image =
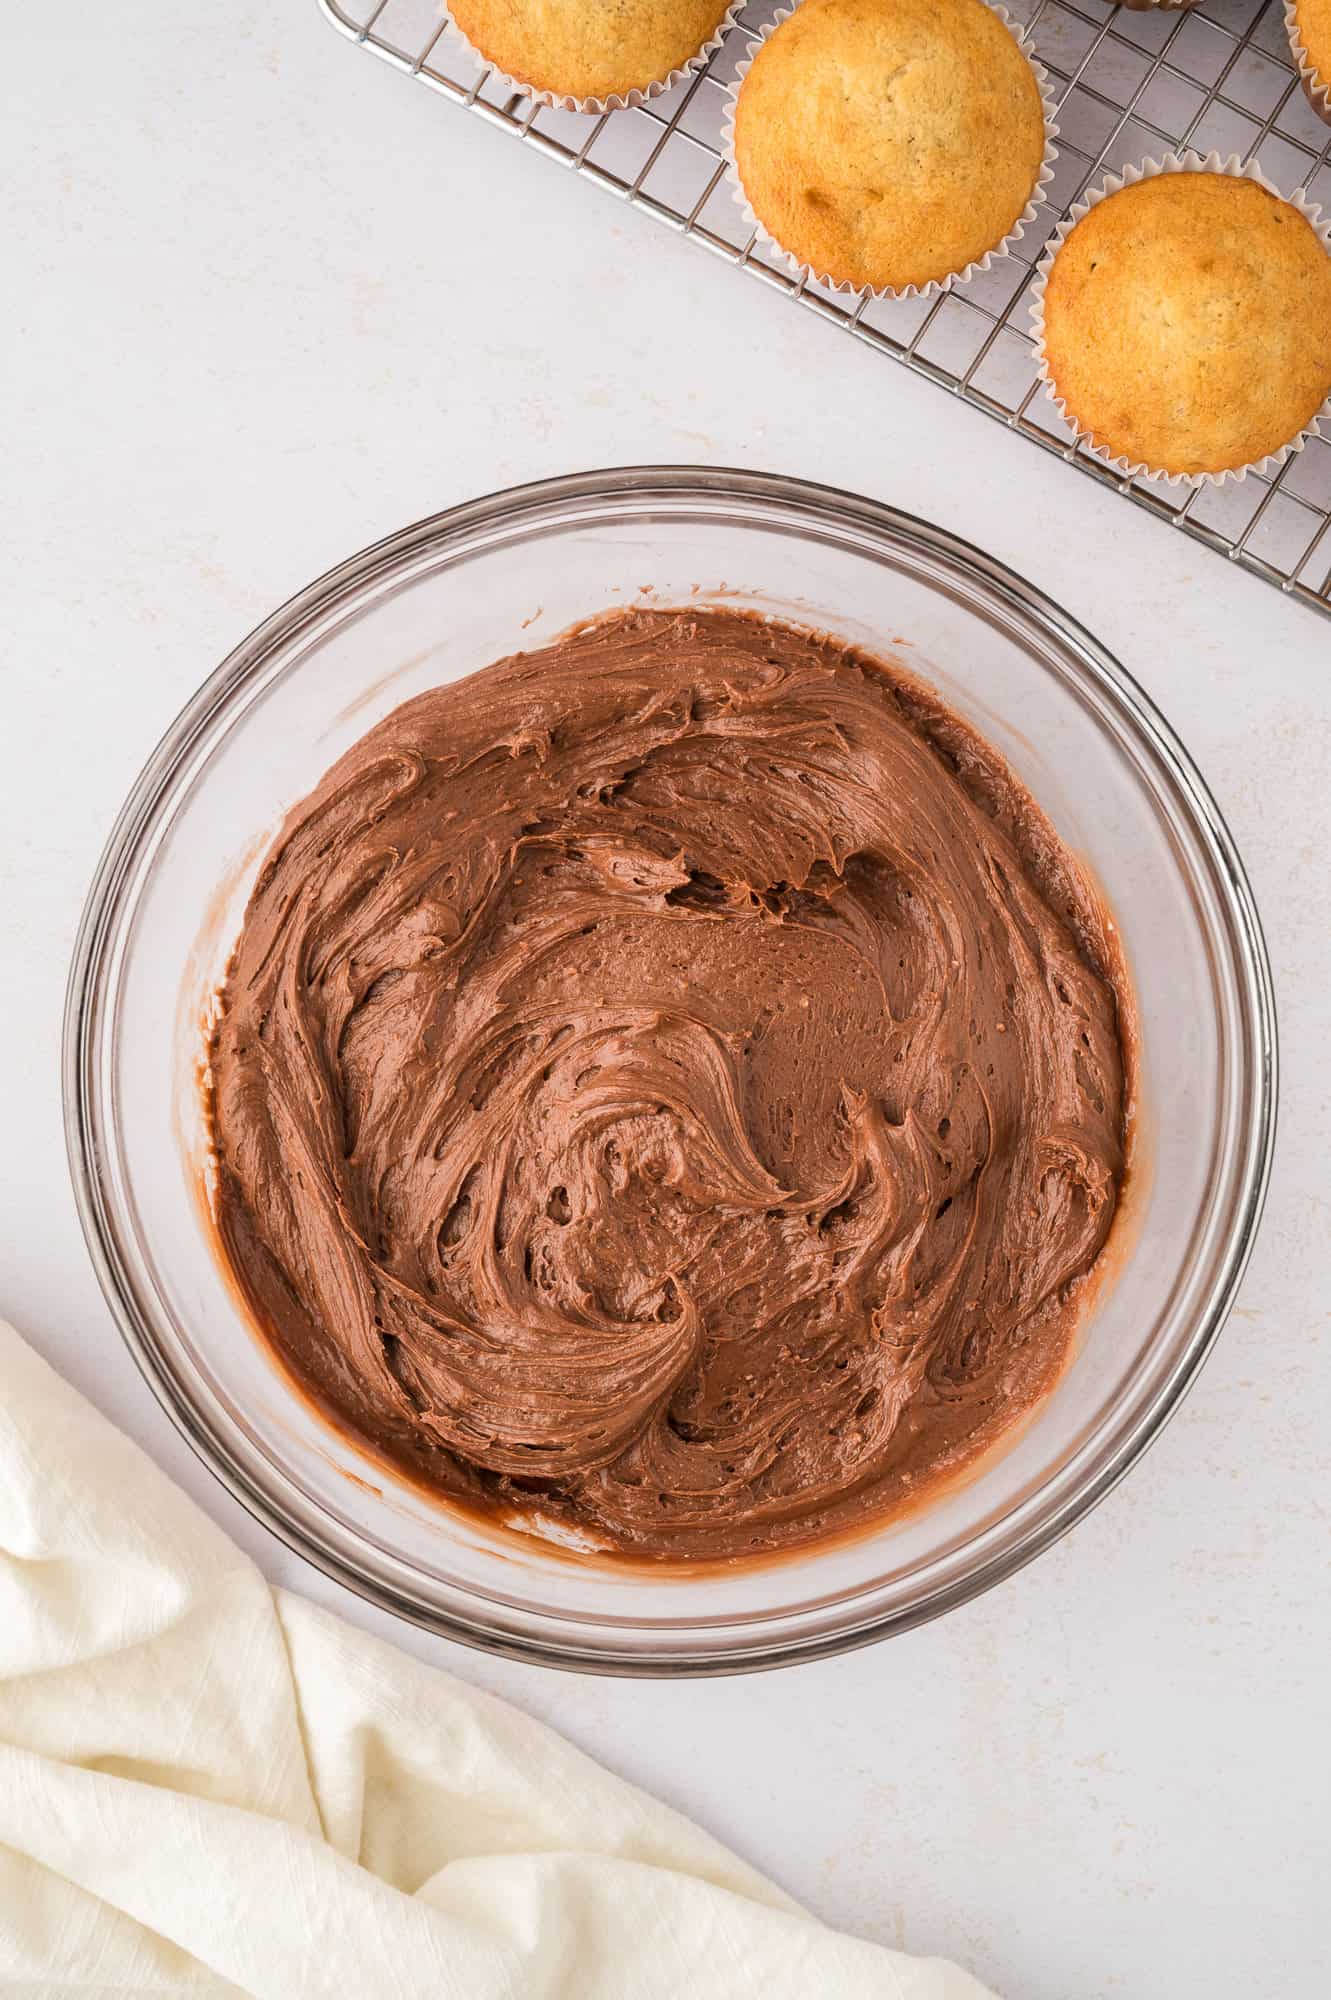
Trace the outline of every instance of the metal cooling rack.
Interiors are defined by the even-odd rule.
[[[1049,203],[1012,255],[953,291],[930,300],[851,301],[772,266],[750,236],[730,190],[721,155],[722,108],[739,60],[775,10],[773,0],[748,6],[705,71],[644,107],[595,116],[538,107],[503,87],[441,16],[438,0],[318,0],[333,25],[380,58],[803,304],[844,332],[906,365],[1290,594],[1331,616],[1331,441],[1313,440],[1273,477],[1180,493],[1161,481],[1123,479],[1081,449],[1036,379],[1027,317],[1034,269],[1046,238],[1085,188],[1130,162],[1185,147],[1254,159],[1283,192],[1301,188],[1331,210],[1331,132],[1306,101],[1291,59],[1280,0],[1205,0],[1192,10],[1133,11],[1097,0],[1006,0],[1009,12],[1032,28],[1037,55],[1051,73],[1058,101],[1059,155]]]

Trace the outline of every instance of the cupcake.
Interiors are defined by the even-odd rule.
[[[803,0],[796,10],[779,18],[742,74],[732,113],[731,142],[736,180],[756,224],[793,262],[824,282],[855,290],[903,292],[948,282],[1005,245],[1033,212],[1049,174],[1049,132],[1041,78],[1004,18],[983,0]]]
[[[616,0],[612,7],[593,0],[449,0],[450,19],[475,50],[520,90],[545,101],[588,110],[624,106],[655,94],[701,63],[716,46],[738,0]]]
[[[1285,0],[1285,17],[1293,53],[1309,99],[1321,116],[1331,124],[1331,0]]]
[[[1301,440],[1331,392],[1331,254],[1317,226],[1319,211],[1283,200],[1238,163],[1189,156],[1132,170],[1074,208],[1043,261],[1033,313],[1040,367],[1062,411],[1091,446],[1126,472],[1196,480],[1243,472]]]

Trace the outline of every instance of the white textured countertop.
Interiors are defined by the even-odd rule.
[[[1012,2000],[1316,2000],[1331,1980],[1326,1920],[1331,1621],[1328,1563],[1331,921],[1331,627],[970,412],[357,53],[303,0],[69,8],[18,1],[5,23],[2,538],[9,558],[0,703],[0,1034],[5,1074],[0,1155],[0,1308],[281,1580],[543,1716],[613,1766],[700,1818],[829,1920],[892,1943],[957,1956]],[[1237,1310],[1197,1389],[1156,1447],[1096,1515],[1014,1581],[932,1627],[840,1660],[756,1679],[674,1686],[599,1681],[506,1666],[390,1623],[285,1552],[230,1501],[167,1424],[124,1351],[85,1255],[67,1182],[59,1107],[59,1032],[65,968],[84,892],[113,815],[150,746],[204,674],[266,611],[339,558],[413,518],[494,487],[568,469],[652,459],[730,463],[803,474],[900,503],[984,545],[1068,605],[1141,677],[1194,751],[1245,853],[1270,938],[1282,1021],[1284,1104],[1267,1223]]]

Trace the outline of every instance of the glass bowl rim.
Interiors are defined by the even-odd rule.
[[[973,544],[890,504],[788,475],[679,464],[616,467],[554,477],[499,490],[416,521],[347,558],[288,599],[235,646],[186,703],[149,756],[112,826],[88,892],[71,959],[63,1022],[62,1079],[66,1147],[79,1219],[99,1282],[132,1357],[160,1405],[213,1476],[284,1545],[375,1606],[468,1646],[527,1663],[634,1677],[695,1677],[761,1670],[849,1651],[938,1617],[1015,1574],[1097,1507],[1160,1433],[1196,1378],[1228,1315],[1255,1241],[1271,1172],[1278,1104],[1277,1022],[1269,957],[1253,894],[1229,828],[1192,758],[1150,698],[1116,658],[1055,600]],[[493,530],[589,503],[652,500],[667,504],[731,502],[757,520],[766,508],[785,507],[922,551],[967,576],[988,598],[1054,637],[1093,686],[1108,694],[1169,775],[1216,875],[1240,949],[1236,960],[1254,1052],[1233,1200],[1234,1218],[1192,1333],[1168,1374],[1099,1467],[1013,1542],[941,1589],[838,1629],[699,1658],[662,1650],[630,1655],[550,1638],[493,1631],[456,1613],[415,1602],[292,1519],[198,1412],[161,1353],[152,1317],[139,1298],[101,1189],[102,1114],[92,1076],[109,954],[145,842],[157,833],[159,811],[181,761],[239,693],[303,631],[419,557],[484,529]]]

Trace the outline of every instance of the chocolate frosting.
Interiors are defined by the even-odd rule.
[[[1112,927],[1046,823],[999,758],[915,681],[838,643],[735,612],[625,614],[411,700],[366,735],[288,817],[260,873],[233,957],[211,1054],[219,1231],[230,1263],[264,1331],[296,1378],[346,1427],[434,1490],[519,1525],[535,1516],[607,1550],[660,1558],[743,1558],[856,1527],[928,1494],[1031,1408],[1058,1375],[1085,1280],[1106,1241],[1123,1174],[1127,1092]]]

